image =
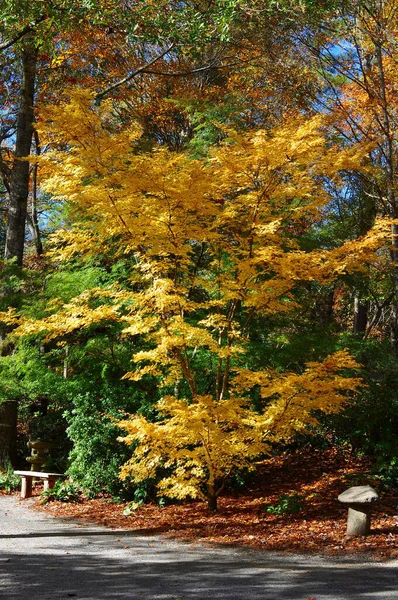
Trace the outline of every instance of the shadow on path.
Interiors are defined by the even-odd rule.
[[[309,600],[398,600],[398,571],[396,562],[380,564],[366,561],[362,558],[346,560],[305,555],[279,554],[230,548],[211,548],[198,543],[178,542],[152,535],[157,530],[111,530],[81,523],[48,518],[11,499],[3,499],[0,503],[0,600],[58,600],[72,598],[79,600]]]
[[[92,530],[78,529],[58,531],[50,531],[30,532],[14,534],[0,534],[0,539],[38,538],[65,537],[79,537],[106,536],[116,536],[133,537],[158,534],[164,531],[164,528],[151,528],[153,529],[145,528],[147,529],[123,530]]]
[[[219,555],[213,551],[211,556],[198,558],[182,551],[178,559],[175,550],[170,551],[147,549],[142,541],[142,555],[137,554],[138,548],[121,551],[114,557],[97,554],[85,554],[75,546],[72,553],[60,554],[1,554],[0,559],[0,580],[3,597],[8,600],[54,600],[73,597],[83,600],[141,599],[164,600],[261,600],[306,600],[311,597],[317,600],[385,600],[398,599],[398,577],[396,569],[385,565],[337,563],[313,566],[306,564],[305,558],[277,564],[274,559],[238,556]]]

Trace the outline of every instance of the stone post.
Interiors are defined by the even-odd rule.
[[[338,496],[339,501],[347,505],[348,509],[346,537],[360,536],[364,536],[370,533],[371,513],[372,505],[380,499],[377,493],[369,484],[364,486],[354,486],[348,489]]]

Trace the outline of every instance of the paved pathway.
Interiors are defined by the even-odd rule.
[[[112,530],[96,526],[84,526],[73,520],[50,518],[29,508],[30,501],[18,502],[13,498],[2,496],[0,500],[0,598],[7,600],[57,600],[71,598],[78,600],[307,600],[398,600],[398,562],[376,563],[375,562],[277,554],[258,551],[210,548],[199,544],[176,542],[157,536],[144,536],[141,532]]]

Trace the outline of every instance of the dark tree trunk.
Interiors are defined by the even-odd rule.
[[[326,300],[325,298],[325,302],[324,321],[325,325],[329,325],[333,322],[335,289],[333,288],[328,294]]]
[[[34,101],[37,59],[38,54],[33,33],[26,36],[22,42],[21,59],[22,76],[19,106],[16,123],[16,137],[13,166],[9,173],[9,197],[7,218],[5,251],[4,255],[7,260],[16,259],[17,265],[22,266],[25,240],[25,231],[27,215],[27,203],[29,191],[30,167],[28,160],[20,160],[30,155],[32,142],[34,114]],[[15,465],[16,455],[17,429],[17,402],[10,401],[0,404],[0,467],[10,463]]]
[[[311,311],[311,316],[312,320],[322,325],[328,326],[332,324],[333,320],[334,312],[334,302],[335,288],[325,293],[321,293],[316,301],[315,305]]]
[[[394,294],[392,305],[392,314],[390,338],[393,351],[398,355],[398,225],[392,224],[392,245],[391,256],[393,264],[393,275],[392,273]]]
[[[37,180],[38,170],[38,166],[36,163],[33,167],[32,176],[32,194],[31,211],[27,215],[27,222],[33,242],[34,242],[36,252],[36,256],[39,257],[43,254],[43,248],[39,224],[37,208],[38,185]],[[34,135],[36,154],[38,157],[41,153],[41,149],[39,141],[39,137],[37,131],[34,131]]]
[[[364,334],[366,331],[368,320],[368,303],[361,301],[359,297],[355,295],[354,302],[354,313],[353,332],[356,333]]]
[[[33,209],[31,214],[27,216],[27,223],[35,248],[36,256],[39,258],[43,253],[43,248],[39,226],[37,218],[37,213],[35,209]]]
[[[209,511],[212,512],[217,512],[217,502],[219,493],[216,492],[216,485],[213,477],[212,475],[207,483],[207,506]]]
[[[10,187],[6,237],[5,259],[16,259],[18,265],[22,265],[25,237],[25,231],[27,212],[27,202],[29,190],[30,166],[28,161],[19,159],[26,157],[30,154],[32,141],[34,113],[33,105],[36,74],[37,52],[33,36],[26,36],[21,50],[22,80],[19,109],[17,117],[17,125],[14,161],[10,177]]]
[[[217,512],[217,507],[218,509],[217,502],[217,495],[214,493],[208,493],[207,498],[207,502],[208,510],[212,512]]]
[[[390,114],[389,99],[387,94],[383,59],[383,44],[386,38],[382,25],[378,24],[377,38],[374,42],[375,48],[375,53],[379,83],[378,97],[382,113],[382,131],[384,138],[383,151],[386,161],[384,169],[386,174],[387,194],[387,203],[389,211],[389,216],[394,219],[398,219],[398,207],[395,193],[396,177],[395,153],[396,147],[396,135],[390,122],[394,122]],[[392,244],[391,257],[393,265],[393,283],[394,295],[392,307],[391,332],[390,334],[391,346],[395,354],[398,354],[398,226],[394,223],[392,226]]]
[[[7,401],[0,404],[0,469],[5,468],[11,463],[15,468],[16,464],[16,435],[15,435],[17,423],[17,401]]]

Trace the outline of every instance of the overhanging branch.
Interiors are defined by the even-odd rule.
[[[213,69],[211,68],[223,69],[235,66],[242,63],[237,61],[232,63],[224,64],[219,64],[215,63],[194,69],[184,71],[170,72],[150,70],[145,69],[142,73],[149,74],[158,75],[170,77],[182,77],[206,71]]]
[[[29,24],[13,37],[6,41],[0,43],[0,51],[6,50],[12,46],[26,35],[29,33],[34,31],[36,26],[47,19],[48,19],[48,15],[43,15],[37,19],[33,24]]]
[[[172,50],[175,44],[172,44],[157,56],[153,58],[153,59],[137,69],[132,73],[124,78],[113,84],[101,92],[96,95],[95,101],[98,103],[107,95],[111,92],[132,80],[134,78],[139,74],[144,72],[150,67],[162,58]]]

